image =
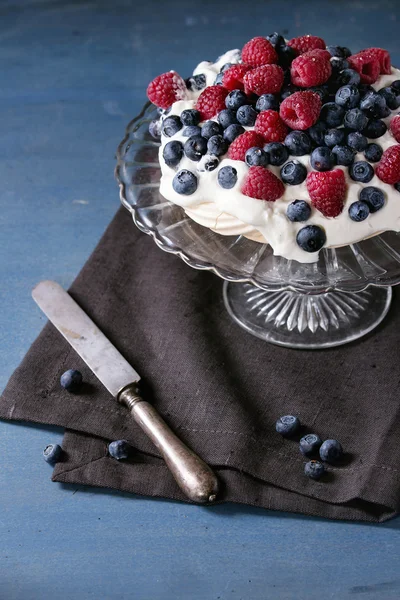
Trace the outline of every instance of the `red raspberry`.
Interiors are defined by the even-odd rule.
[[[267,93],[273,94],[280,91],[284,80],[284,74],[282,68],[275,64],[261,66],[248,71],[244,77],[244,90],[246,94],[254,93],[260,96],[261,95]]]
[[[394,184],[400,182],[400,145],[391,146],[385,150],[381,159],[376,169],[376,173],[379,178],[384,182],[390,184]]]
[[[285,187],[281,180],[270,171],[264,167],[260,166],[251,166],[244,180],[241,191],[245,195],[257,199],[268,201],[274,201],[281,197],[284,193]]]
[[[380,68],[380,74],[391,74],[391,60],[390,55],[388,51],[380,48],[372,48],[368,48],[360,52],[363,54],[366,54],[375,59],[379,62]]]
[[[241,64],[233,65],[225,71],[223,76],[222,85],[227,89],[231,91],[235,89],[239,89],[243,90],[244,88],[243,80],[244,76],[251,68],[250,66]]]
[[[225,108],[225,99],[229,91],[220,85],[216,86],[210,86],[205,88],[198,98],[195,108],[201,113],[202,120],[210,119],[213,117],[219,112]]]
[[[281,119],[291,128],[297,130],[305,130],[315,124],[318,119],[321,109],[322,102],[319,95],[311,91],[299,91],[289,96],[281,103],[280,110]]]
[[[390,123],[390,130],[392,134],[396,141],[400,143],[400,116],[398,115],[394,117]]]
[[[248,149],[255,147],[262,147],[265,143],[261,135],[252,130],[249,130],[242,134],[237,137],[231,144],[228,151],[228,157],[233,160],[238,160],[245,161],[245,155]]]
[[[295,49],[300,55],[311,50],[318,49],[325,49],[326,45],[323,39],[315,36],[310,35],[306,35],[291,39],[288,43],[288,45]]]
[[[283,142],[288,132],[288,128],[281,118],[278,112],[271,110],[266,110],[261,112],[260,112],[256,119],[255,126],[255,131],[263,137],[266,142]]]
[[[343,171],[339,169],[324,172],[312,171],[307,175],[306,186],[313,205],[317,209],[326,217],[336,217],[342,212],[347,189],[347,185]]]
[[[245,44],[242,50],[241,55],[243,63],[255,67],[261,66],[263,65],[277,63],[278,59],[277,53],[271,43],[265,37],[255,37]]]
[[[293,60],[291,67],[291,77],[292,83],[300,87],[309,87],[321,85],[327,81],[331,75],[332,69],[330,61],[326,55],[315,51],[311,51],[305,53]]]
[[[329,60],[331,59],[331,55],[328,50],[324,49],[314,49],[307,52],[308,57],[309,56],[318,56],[327,60]]]
[[[380,64],[378,58],[374,55],[372,55],[367,52],[361,52],[347,58],[349,64],[352,69],[357,71],[360,75],[362,83],[371,84],[376,82],[379,76],[380,72]]]
[[[186,97],[187,89],[184,80],[174,71],[170,71],[156,77],[147,87],[147,95],[150,101],[158,107],[165,109],[169,108],[175,101],[183,99]]]

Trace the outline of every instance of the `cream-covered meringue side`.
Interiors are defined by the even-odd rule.
[[[353,181],[349,176],[347,167],[337,166],[343,170],[347,184],[347,195],[343,211],[338,217],[328,218],[313,207],[311,216],[306,223],[291,222],[286,216],[286,210],[289,203],[297,199],[310,201],[305,182],[296,186],[285,185],[284,195],[273,203],[248,197],[241,193],[242,183],[249,168],[244,162],[232,160],[225,155],[216,170],[209,172],[202,169],[202,161],[196,163],[183,156],[177,168],[166,166],[162,154],[165,144],[176,139],[183,143],[187,140],[180,131],[171,137],[162,136],[159,157],[161,169],[160,193],[168,200],[182,207],[190,218],[222,235],[243,235],[255,241],[270,244],[275,255],[305,263],[317,262],[319,252],[308,253],[299,247],[296,241],[297,232],[306,225],[318,225],[326,231],[326,247],[337,247],[355,243],[386,230],[400,231],[400,194],[393,186],[383,183],[376,175],[366,184]],[[348,212],[349,206],[359,199],[359,191],[366,186],[376,186],[384,192],[386,200],[384,207],[361,222],[351,221]],[[231,50],[220,57],[216,63],[201,62],[196,68],[193,74],[205,73],[207,86],[211,86],[224,63],[238,63],[240,55],[238,50]],[[195,173],[198,179],[197,190],[191,195],[181,195],[174,191],[171,181],[180,169],[188,169]],[[237,170],[237,183],[232,189],[224,189],[218,183],[217,178],[219,169],[229,164]],[[193,108],[201,92],[190,91],[186,100],[174,102],[169,114],[180,115],[183,110]],[[400,70],[393,68],[391,75],[382,75],[373,87],[378,90],[400,78]],[[376,140],[368,140],[382,146],[383,150],[397,143],[389,131]],[[310,155],[288,158],[303,163],[311,172]],[[281,168],[268,165],[268,169],[278,176]],[[388,125],[399,109],[383,120]],[[366,160],[361,152],[354,160]]]

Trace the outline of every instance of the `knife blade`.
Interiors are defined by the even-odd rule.
[[[32,290],[32,297],[47,317],[85,362],[96,376],[118,402],[129,408],[131,415],[159,450],[180,488],[193,501],[202,503],[215,501],[218,489],[218,481],[212,470],[190,449],[182,442],[163,420],[152,405],[141,397],[139,386],[140,376],[67,292],[58,283],[51,281],[42,281]]]

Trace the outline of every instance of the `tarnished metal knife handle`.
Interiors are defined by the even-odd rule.
[[[176,436],[150,403],[142,399],[139,388],[136,384],[131,384],[120,391],[117,398],[118,402],[127,406],[136,422],[152,441],[162,455],[175,480],[183,492],[194,502],[205,503],[215,501],[218,490],[218,481],[215,475],[208,465],[203,461]]]

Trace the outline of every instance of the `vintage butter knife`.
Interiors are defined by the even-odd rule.
[[[152,441],[162,455],[168,467],[180,488],[192,501],[202,503],[215,501],[218,490],[218,480],[211,469],[175,435],[150,403],[142,399],[138,385],[140,376],[111,343],[65,290],[57,283],[50,281],[42,281],[33,289],[32,297],[41,309],[116,400],[127,407],[136,422]]]

